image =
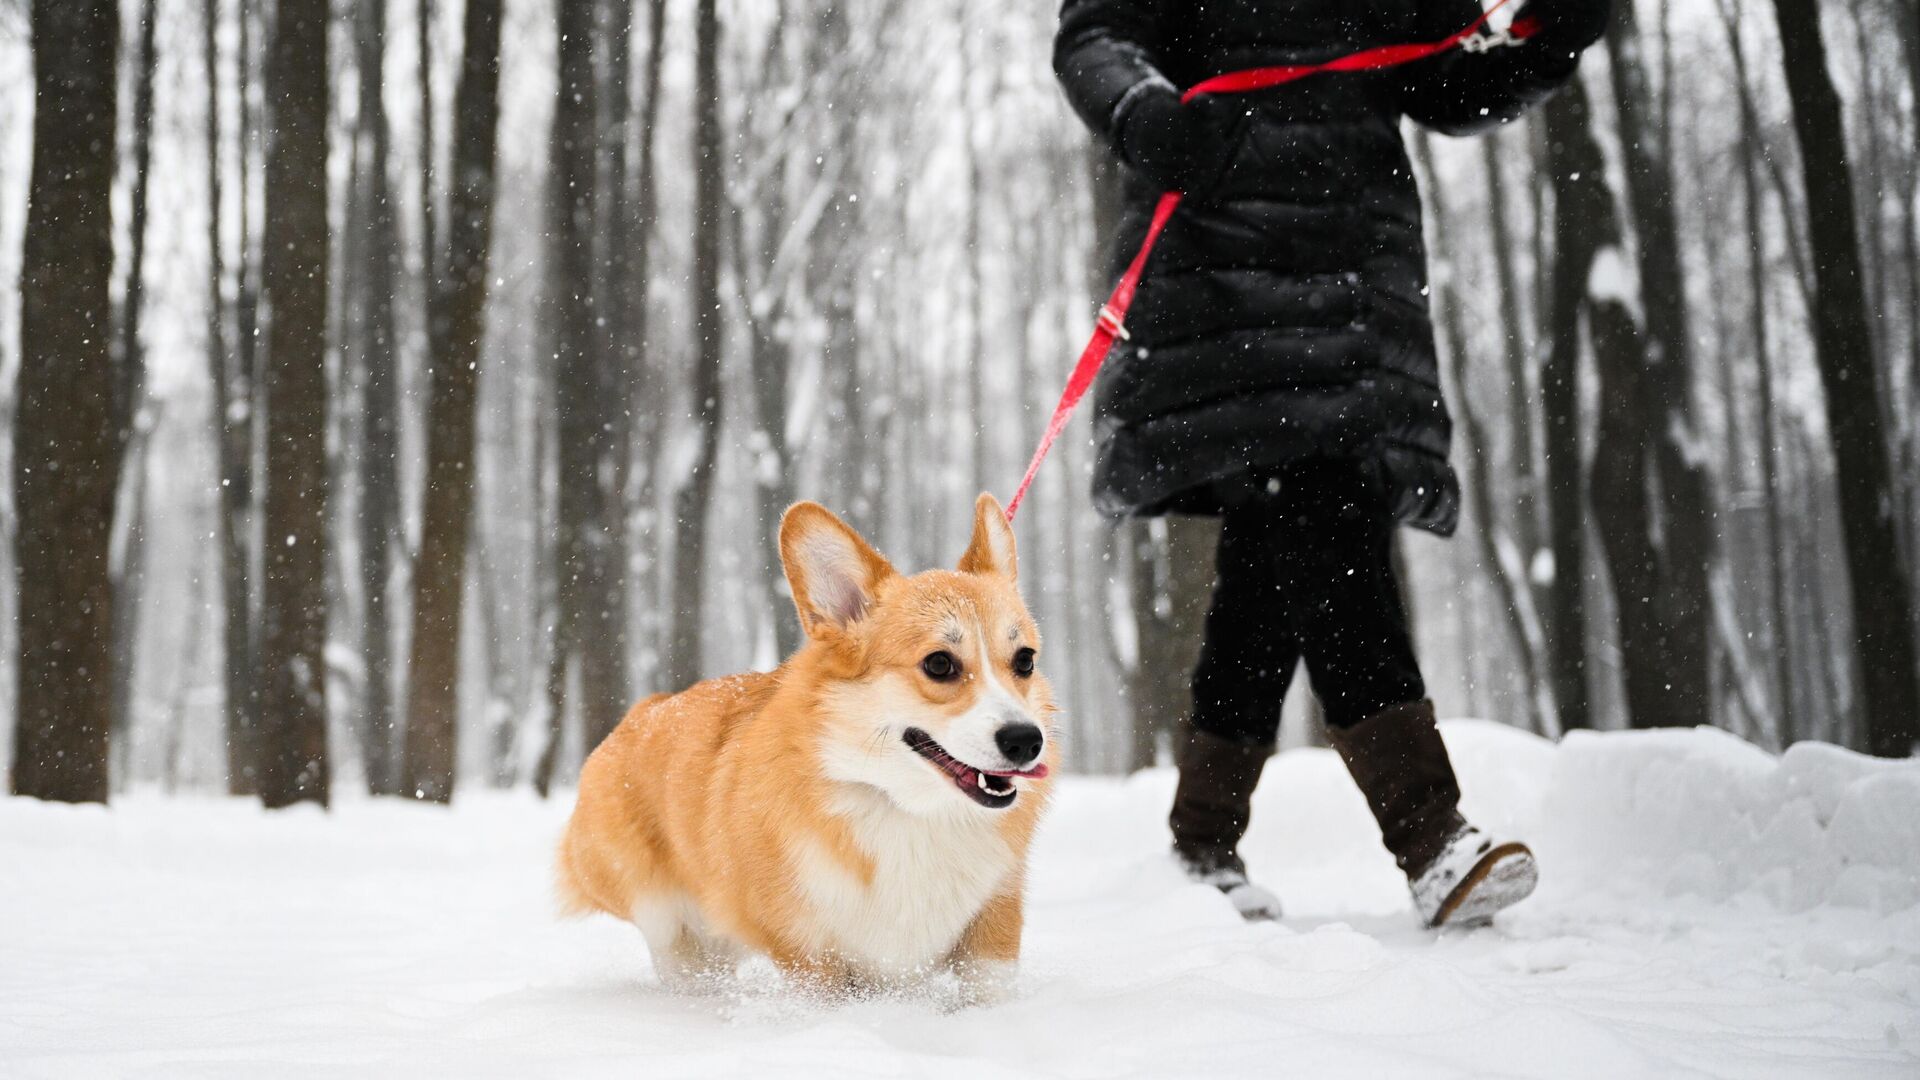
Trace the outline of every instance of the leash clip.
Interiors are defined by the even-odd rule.
[[[1109,306],[1103,305],[1100,310],[1097,320],[1097,325],[1111,333],[1115,337],[1124,341],[1130,341],[1131,337],[1123,322],[1122,317]]]
[[[1466,53],[1484,53],[1500,47],[1520,45],[1525,39],[1512,34],[1508,27],[1501,27],[1497,29],[1479,31],[1460,40],[1460,46]]]

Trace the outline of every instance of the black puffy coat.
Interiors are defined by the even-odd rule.
[[[1564,82],[1577,66],[1577,50],[1542,40],[1481,52],[1455,50],[1399,68],[1315,77],[1231,99],[1218,171],[1205,199],[1187,198],[1157,243],[1127,321],[1132,340],[1117,345],[1097,385],[1095,502],[1106,514],[1219,513],[1300,459],[1358,457],[1382,485],[1396,519],[1443,534],[1453,531],[1459,486],[1447,459],[1451,420],[1442,397],[1428,308],[1419,195],[1399,129],[1402,115],[1449,133],[1467,133],[1511,118]],[[1064,0],[1054,69],[1078,115],[1126,160],[1125,124],[1143,89],[1162,77],[1181,89],[1226,72],[1268,65],[1314,63],[1372,46],[1439,40],[1467,26],[1480,12],[1473,0]],[[1142,241],[1158,186],[1130,169],[1127,206],[1116,241],[1116,268],[1124,265]]]

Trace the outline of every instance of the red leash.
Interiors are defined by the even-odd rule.
[[[1128,337],[1123,325],[1147,261],[1159,237],[1183,198],[1179,191],[1167,191],[1159,197],[1144,240],[1101,309],[1094,332],[1076,362],[1047,427],[1005,512],[1010,523],[1052,446],[1066,426],[1074,409],[1091,387],[1115,340]],[[1538,31],[1537,23],[1528,17],[1516,20],[1506,29],[1482,38],[1476,36],[1493,14],[1512,0],[1497,0],[1478,19],[1449,37],[1435,42],[1379,46],[1316,64],[1271,66],[1228,73],[1205,80],[1182,93],[1183,103],[1201,94],[1250,92],[1282,85],[1320,73],[1371,70],[1399,66],[1458,47],[1477,52],[1518,42]]]

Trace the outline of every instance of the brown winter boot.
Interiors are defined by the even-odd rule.
[[[1328,728],[1329,740],[1344,760],[1380,826],[1384,843],[1408,878],[1417,909],[1430,926],[1484,922],[1497,911],[1528,896],[1537,882],[1537,869],[1530,851],[1520,843],[1496,843],[1464,820],[1458,811],[1459,791],[1448,753],[1437,729],[1432,702],[1420,701],[1386,709],[1347,729]]]
[[[1251,883],[1236,848],[1250,821],[1250,798],[1272,748],[1266,745],[1237,743],[1187,726],[1177,747],[1179,778],[1169,822],[1176,855],[1191,878],[1218,887],[1247,920],[1278,919],[1279,903],[1271,892]]]

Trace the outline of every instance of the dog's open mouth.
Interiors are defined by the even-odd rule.
[[[956,759],[926,733],[916,728],[908,728],[902,738],[910,749],[950,776],[957,789],[981,805],[993,809],[1002,809],[1012,805],[1018,793],[1013,784],[1013,777],[1022,776],[1032,779],[1044,778],[1049,771],[1047,764],[1036,762],[1024,771],[991,771],[978,769]]]

